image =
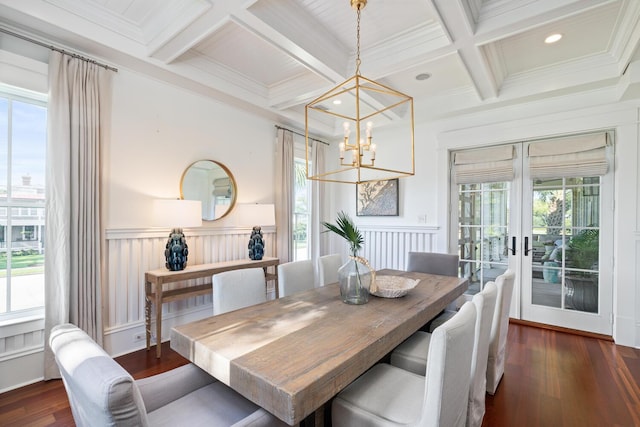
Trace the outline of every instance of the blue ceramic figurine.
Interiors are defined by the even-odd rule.
[[[184,234],[182,233],[182,229],[173,229],[170,234],[166,246],[165,252],[166,264],[166,268],[172,271],[178,271],[182,270],[186,267],[187,263],[188,248]]]
[[[264,253],[264,246],[263,235],[259,226],[254,226],[251,235],[248,246],[250,259],[255,260],[262,260]]]

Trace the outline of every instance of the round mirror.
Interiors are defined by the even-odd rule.
[[[210,221],[219,219],[227,215],[232,209],[235,203],[237,192],[235,180],[229,170],[222,164],[212,160],[201,160],[193,163],[185,170],[182,176],[180,186],[181,198],[187,200],[200,200],[202,203],[202,219]]]

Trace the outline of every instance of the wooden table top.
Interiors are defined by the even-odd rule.
[[[348,305],[341,301],[337,283],[176,327],[171,330],[171,347],[179,353],[255,403],[291,425],[298,423],[326,402],[435,316],[466,290],[468,283],[466,279],[392,270],[381,270],[376,274],[389,274],[421,279],[420,283],[403,298],[388,299],[371,296],[368,303],[363,305]]]

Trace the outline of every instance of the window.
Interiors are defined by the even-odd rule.
[[[311,211],[310,207],[311,199],[311,187],[309,182],[306,178],[306,157],[304,149],[304,139],[301,140],[302,146],[300,147],[300,139],[294,138],[295,145],[294,154],[294,209],[293,216],[293,242],[294,252],[292,256],[293,261],[305,260],[310,259],[310,219]]]
[[[46,126],[47,112],[44,96],[17,90],[3,91],[0,87],[0,319],[41,313],[44,302],[44,263]]]

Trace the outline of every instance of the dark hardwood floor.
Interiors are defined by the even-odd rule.
[[[505,374],[495,396],[487,396],[487,408],[482,427],[569,426],[640,426],[640,350],[616,345],[609,341],[511,323],[509,328]],[[0,426],[73,426],[73,421],[62,382],[55,380],[31,385],[0,395]],[[187,362],[164,343],[161,360],[156,360],[154,351],[140,351],[115,359],[136,378],[141,378],[180,366]]]

